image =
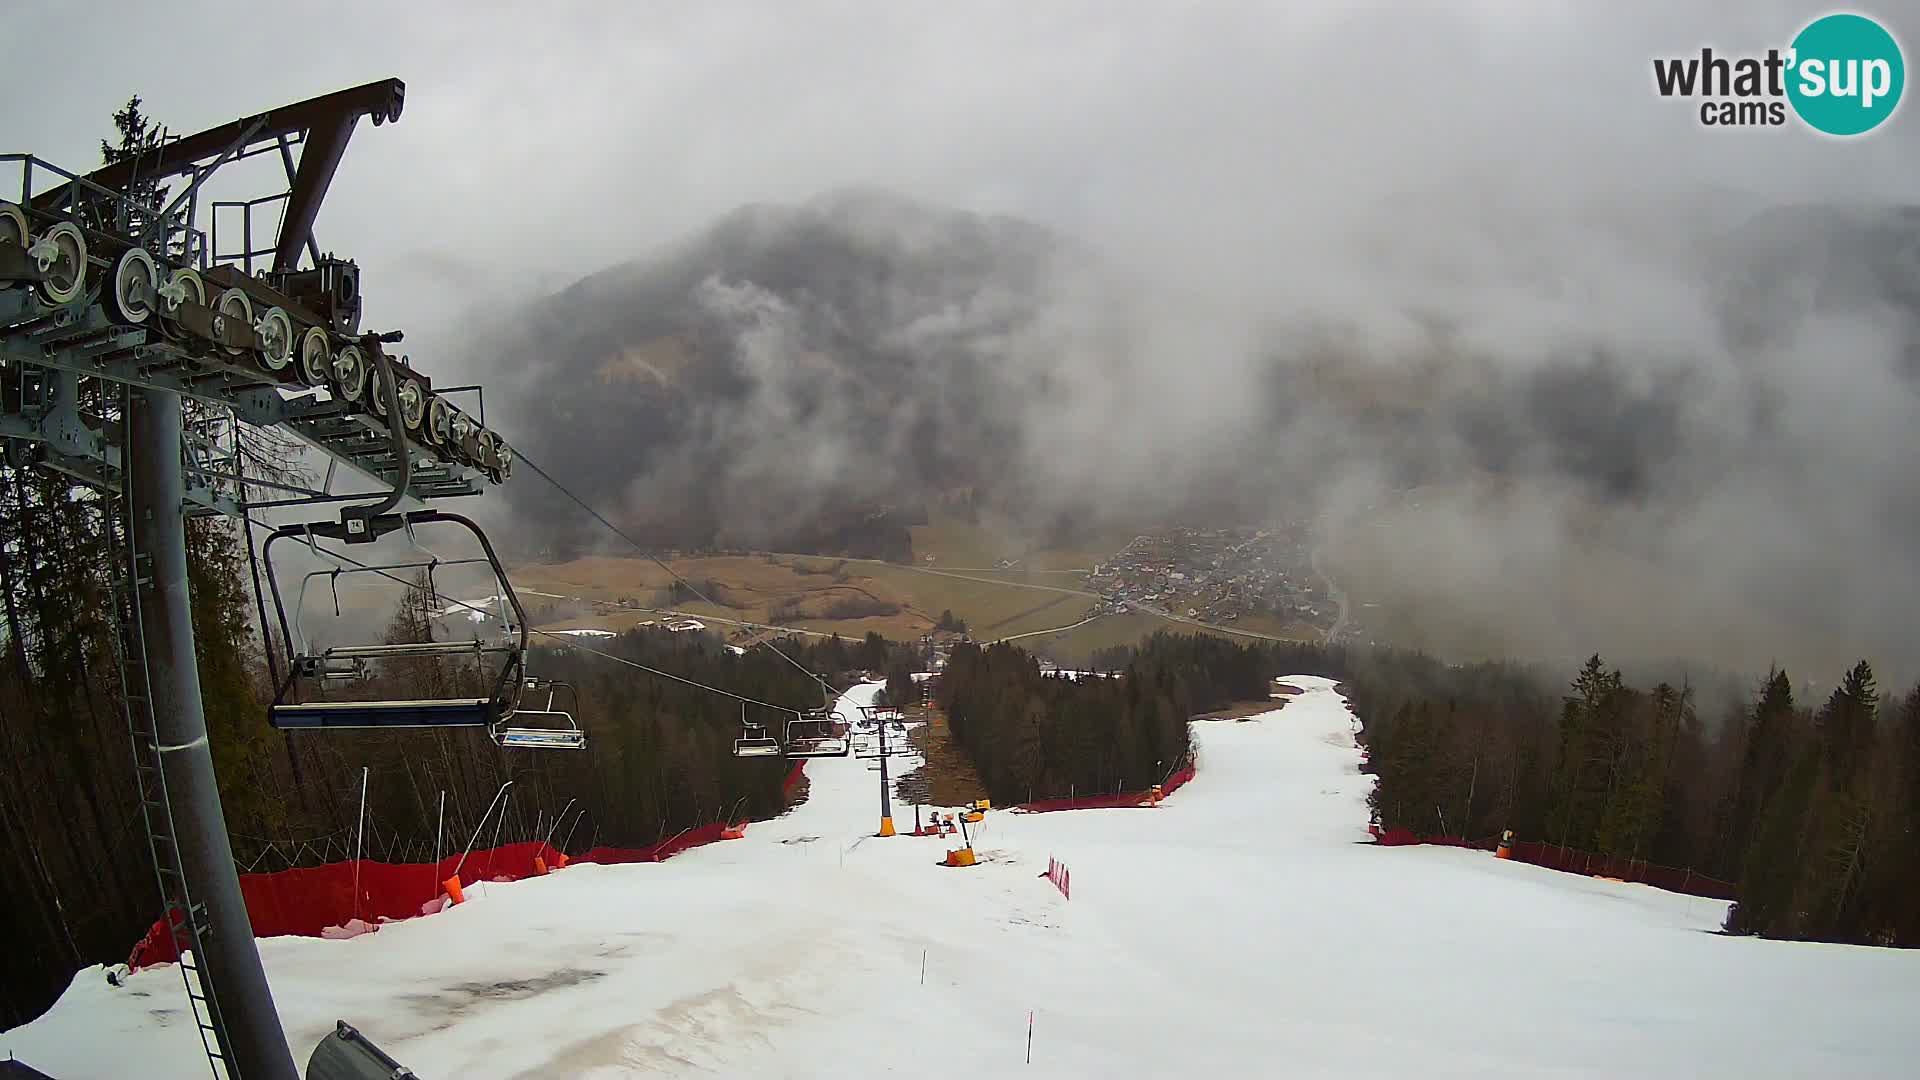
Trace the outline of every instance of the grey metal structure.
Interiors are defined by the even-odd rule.
[[[860,706],[862,712],[877,729],[878,749],[873,753],[856,753],[856,757],[867,759],[877,759],[880,776],[880,815],[883,822],[892,819],[891,806],[892,793],[887,760],[900,752],[888,746],[887,737],[888,728],[897,721],[881,714],[888,713],[899,715],[898,709],[888,706]]]
[[[355,1028],[343,1021],[336,1023],[336,1028],[318,1043],[309,1059],[306,1075],[307,1080],[410,1080],[415,1074],[383,1052]]]
[[[122,693],[156,879],[180,948],[192,955],[180,968],[214,1076],[291,1080],[298,1075],[258,956],[224,827],[195,666],[184,544],[184,517],[208,512],[243,517],[260,509],[337,504],[339,536],[350,543],[377,538],[396,516],[400,501],[472,495],[509,478],[514,456],[504,442],[405,359],[386,353],[401,335],[362,332],[359,267],[320,250],[311,233],[318,208],[358,119],[398,120],[405,84],[388,79],[242,118],[81,175],[24,154],[0,154],[0,445],[12,465],[54,471],[92,490],[125,557],[113,579]],[[241,245],[233,252],[217,251],[198,220],[208,178],[231,161],[277,154],[287,179],[285,191],[210,209],[242,207]],[[246,424],[295,433],[329,458],[328,481],[321,489],[249,474],[239,438]],[[249,208],[279,203],[283,220],[270,246],[255,249]],[[338,463],[362,473],[373,489],[336,493],[332,481]],[[155,199],[156,181],[186,180],[165,205]],[[510,663],[515,699],[525,676]],[[4,182],[18,168],[17,193]]]

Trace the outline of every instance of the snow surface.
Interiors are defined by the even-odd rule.
[[[297,1060],[341,1017],[427,1077],[702,1075],[771,1077],[1194,1076],[1913,1076],[1920,1040],[1920,953],[1720,937],[1725,904],[1496,860],[1480,851],[1366,845],[1364,792],[1348,709],[1325,679],[1286,679],[1307,691],[1257,719],[1199,723],[1200,774],[1159,808],[989,816],[976,836],[977,868],[937,867],[947,840],[872,837],[880,808],[872,761],[813,759],[808,803],[746,835],[650,866],[576,866],[547,878],[470,888],[468,904],[348,940],[275,938],[261,946]],[[143,971],[118,990],[89,968],[45,1018],[0,1036],[0,1049],[58,1077],[203,1077],[207,1073],[174,967]],[[1043,878],[1050,854],[1071,866],[1071,902]],[[880,688],[866,683],[837,705],[849,722]],[[1035,1018],[1031,1066],[1024,1064],[1029,1011]],[[896,824],[911,829],[912,808],[895,805]]]

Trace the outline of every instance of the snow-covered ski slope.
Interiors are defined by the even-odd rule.
[[[1920,1053],[1920,953],[1718,937],[1725,904],[1562,874],[1459,849],[1370,847],[1350,714],[1325,679],[1297,678],[1307,692],[1253,721],[1198,724],[1200,775],[1159,809],[988,815],[975,869],[936,867],[947,842],[905,836],[877,839],[878,777],[858,758],[810,762],[811,799],[784,819],[753,825],[745,839],[696,850],[659,865],[574,867],[547,878],[469,889],[470,904],[351,940],[271,939],[261,947],[299,1059],[337,1018],[347,1018],[424,1077],[687,1075],[740,1077],[1227,1076],[1914,1076]],[[116,990],[89,969],[47,1017],[0,1037],[0,1057],[12,1053],[57,1077],[207,1075],[174,969],[161,967]],[[1070,902],[1041,877],[1051,853],[1072,867]],[[841,700],[845,718],[879,689],[869,683]],[[1035,1015],[1031,1066],[1024,1064],[1029,1010]]]

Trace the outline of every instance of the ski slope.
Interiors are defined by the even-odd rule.
[[[1199,723],[1200,775],[1160,808],[989,816],[976,843],[983,864],[959,870],[936,866],[947,842],[907,836],[877,839],[878,777],[858,758],[811,761],[808,803],[733,840],[648,866],[576,866],[550,877],[469,889],[469,904],[350,940],[268,939],[261,947],[297,1059],[343,1017],[425,1077],[682,1076],[826,1077],[1139,1076],[1913,1076],[1920,1036],[1920,953],[1718,937],[1725,904],[1558,873],[1461,849],[1371,847],[1351,715],[1326,679],[1296,678],[1305,692],[1257,719]],[[0,1036],[0,1048],[57,1077],[207,1075],[174,968],[144,971],[114,990],[97,967],[83,972],[48,1016]],[[1040,877],[1053,853],[1072,867],[1071,902]],[[849,721],[880,685],[854,687],[838,706]],[[1034,1017],[1031,1066],[1024,1064],[1029,1011]],[[896,807],[896,824],[911,829],[912,808]]]

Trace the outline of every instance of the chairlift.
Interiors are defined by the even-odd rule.
[[[850,754],[851,745],[846,732],[833,718],[832,713],[825,709],[816,709],[797,714],[785,723],[785,756],[791,758],[846,757]]]
[[[289,664],[268,711],[269,725],[284,730],[439,728],[459,727],[523,731],[519,745],[579,745],[585,742],[569,713],[551,708],[526,711],[525,718],[564,719],[571,733],[556,728],[551,735],[513,726],[527,681],[524,673],[527,644],[526,616],[490,542],[476,524],[463,516],[430,509],[403,513],[345,515],[338,521],[291,524],[276,528],[262,546],[261,552]],[[310,649],[298,621],[308,588],[323,577],[334,590],[337,615],[337,582],[343,576],[376,575],[390,579],[405,571],[425,571],[428,589],[437,595],[432,576],[438,568],[486,564],[506,605],[500,615],[510,621],[501,640],[472,639],[340,645]],[[484,557],[449,559],[432,556],[391,563],[349,565],[314,571],[302,577],[291,620],[273,564],[274,546],[286,539],[304,540],[319,555],[318,540],[364,545],[403,529],[418,551],[417,529],[452,525],[476,539]],[[326,694],[342,684],[369,680],[376,668],[392,662],[431,657],[455,657],[473,660],[483,671],[491,670],[486,696],[341,701]]]
[[[735,740],[733,751],[735,757],[744,758],[773,757],[781,755],[780,743],[768,733],[766,725],[749,723],[746,719],[746,706],[743,701],[742,706],[741,735]]]
[[[781,751],[778,740],[769,735],[765,724],[745,724],[742,729],[742,734],[734,741],[734,756],[744,758],[780,756]]]
[[[577,724],[574,714],[578,707],[577,690],[570,684],[553,680],[523,679],[521,703],[493,732],[494,738],[505,749],[585,749],[586,737]],[[546,697],[540,708],[528,707],[529,696],[544,693]],[[563,691],[567,709],[558,708],[555,703]]]

